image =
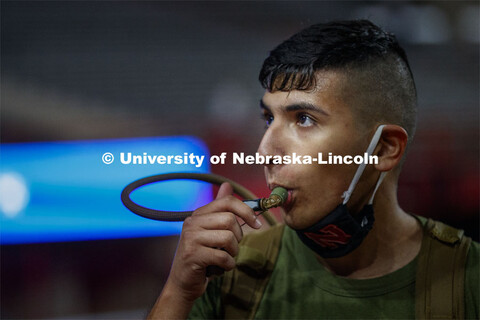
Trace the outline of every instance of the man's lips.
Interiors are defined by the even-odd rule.
[[[288,195],[287,199],[283,205],[282,207],[288,212],[293,206],[294,202],[293,190],[290,189],[289,191],[287,188],[288,194]]]

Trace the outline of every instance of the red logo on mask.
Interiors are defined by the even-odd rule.
[[[323,247],[326,248],[336,249],[339,244],[343,245],[348,243],[348,241],[351,237],[351,235],[347,234],[341,229],[335,225],[331,224],[319,230],[319,234],[315,233],[305,233],[305,235],[318,244]]]

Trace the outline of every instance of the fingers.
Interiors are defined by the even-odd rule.
[[[229,195],[232,195],[233,193],[233,187],[227,182],[223,182],[225,183],[222,183],[217,194],[216,200],[217,199],[219,199]]]
[[[227,271],[231,270],[236,267],[235,261],[233,257],[227,252],[223,250],[206,247],[202,247],[200,253],[202,258],[200,267],[203,269],[209,266],[218,266]]]
[[[184,221],[179,243],[169,277],[169,281],[173,287],[184,295],[194,299],[198,298],[205,290],[206,276],[210,276],[207,271],[213,267],[230,270],[235,267],[234,257],[239,253],[239,243],[242,239],[243,235],[238,218],[240,218],[253,228],[260,228],[261,224],[250,207],[232,195],[233,191],[232,186],[228,183],[223,183],[220,188],[216,200],[194,211],[194,213]]]
[[[251,227],[255,229],[259,229],[262,225],[255,214],[253,210],[240,200],[232,195],[228,195],[225,193],[223,197],[219,198],[212,202],[202,207],[195,210],[192,216],[205,214],[215,212],[230,212],[241,218],[243,220]],[[226,190],[224,188],[223,192]]]
[[[234,256],[238,254],[239,249],[238,244],[233,234],[229,231],[224,230],[220,231],[187,229],[183,231],[181,237],[175,260],[181,265],[190,266],[180,268],[175,271],[184,272],[190,270],[198,275],[202,275],[205,271],[205,268],[209,266],[218,266],[223,268],[229,270],[235,267]]]
[[[227,252],[233,257],[237,255],[239,251],[239,247],[237,238],[231,231],[227,230],[205,230],[201,231],[192,232],[188,231],[185,231],[183,236],[189,240],[203,247],[208,247],[216,249],[221,248]]]
[[[205,214],[201,214],[189,217],[185,220],[184,224],[184,228],[188,228],[190,224],[200,228],[208,230],[228,230],[233,233],[233,234],[239,243],[243,236],[242,230],[234,214],[230,212],[216,212],[218,213]]]

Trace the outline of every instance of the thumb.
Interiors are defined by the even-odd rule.
[[[219,199],[229,195],[232,195],[233,193],[233,188],[228,182],[224,182],[220,187],[216,197],[216,199]]]

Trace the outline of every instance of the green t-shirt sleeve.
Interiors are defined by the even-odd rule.
[[[188,319],[217,319],[221,318],[221,291],[222,277],[217,277],[210,281],[204,294],[196,300],[192,309],[189,314]]]
[[[479,275],[480,271],[479,259],[480,253],[480,246],[478,242],[472,242],[469,251],[467,259],[466,267],[465,282],[465,315],[467,319],[480,319],[479,303],[480,297],[480,279]]]

